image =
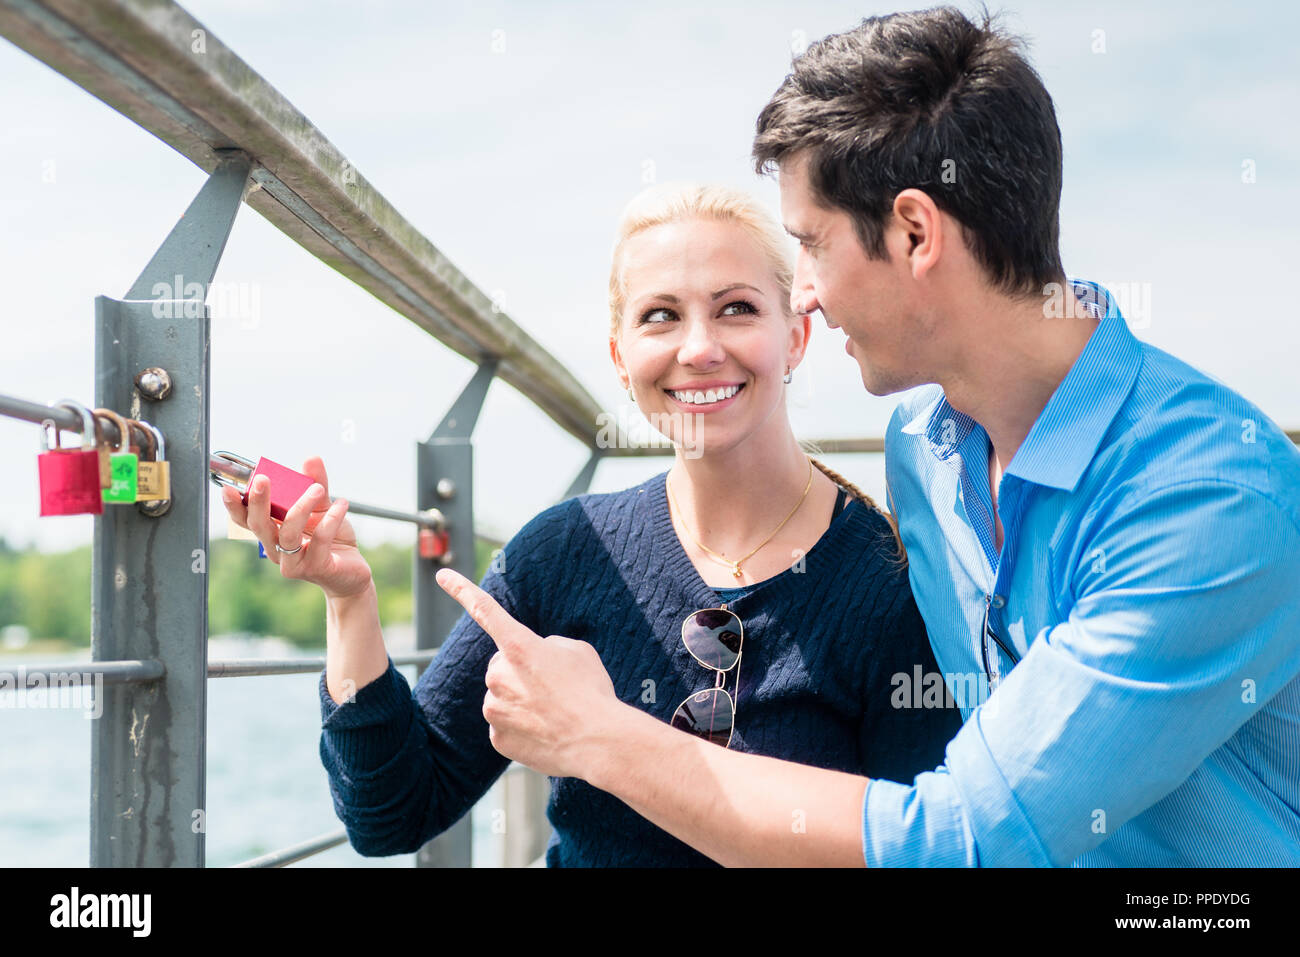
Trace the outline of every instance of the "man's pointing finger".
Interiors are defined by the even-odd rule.
[[[449,568],[443,568],[436,573],[435,580],[451,597],[455,599],[493,640],[501,652],[510,657],[526,648],[532,642],[541,640],[538,635],[516,620],[490,595],[464,576]]]

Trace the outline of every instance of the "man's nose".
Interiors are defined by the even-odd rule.
[[[800,248],[797,258],[790,299],[792,311],[797,315],[809,314],[820,308],[820,304],[817,298],[812,281],[812,272],[806,251]]]

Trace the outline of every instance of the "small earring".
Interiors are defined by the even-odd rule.
[[[635,398],[632,389],[628,387],[627,394],[630,401],[635,401]]]
[[[787,384],[791,383],[792,379],[792,375],[791,371],[788,366],[783,381]]]

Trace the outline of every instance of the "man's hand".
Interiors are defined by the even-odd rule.
[[[683,732],[633,706],[620,702],[597,653],[589,644],[563,637],[542,638],[509,616],[492,597],[455,572],[443,568],[436,576],[439,583],[495,641],[498,651],[489,664],[483,713],[491,726],[491,743],[500,753],[549,775],[580,778],[620,799],[651,822],[723,865],[796,866],[863,866],[862,812],[867,778],[763,756],[732,751]]]
[[[612,682],[592,645],[557,635],[543,639],[508,614],[493,597],[452,569],[441,569],[435,579],[492,638],[498,649],[487,667],[483,713],[490,726],[490,743],[503,755],[549,775],[586,778],[594,761],[626,706],[618,700]]]

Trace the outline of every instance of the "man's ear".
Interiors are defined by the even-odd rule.
[[[945,223],[937,206],[929,195],[921,190],[909,188],[902,191],[896,196],[893,206],[895,242],[902,249],[891,249],[891,254],[901,253],[914,279],[922,279],[938,264],[943,254],[947,237],[944,231]]]

